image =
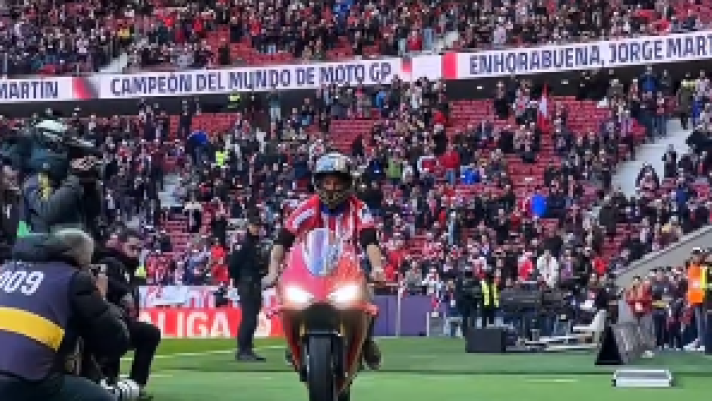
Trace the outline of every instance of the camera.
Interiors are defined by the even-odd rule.
[[[256,255],[256,259],[255,264],[257,266],[260,276],[263,277],[267,275],[271,251],[274,242],[270,239],[266,238],[259,241],[258,250]]]
[[[90,270],[91,274],[95,277],[99,276],[99,274],[106,274],[108,269],[106,265],[104,264],[94,264],[90,266]]]
[[[102,154],[93,144],[78,137],[74,131],[62,123],[52,119],[46,119],[32,126],[20,127],[10,135],[4,138],[0,150],[0,158],[15,162],[20,170],[26,173],[45,173],[54,179],[61,180],[68,175],[71,161],[77,159],[89,156],[93,156],[101,160]],[[102,167],[98,163],[86,171],[76,172],[88,178],[98,177]]]
[[[42,171],[57,178],[65,178],[68,174],[71,160],[92,156],[100,160],[103,155],[92,143],[83,140],[76,136],[76,133],[65,125],[55,120],[45,120],[26,130],[32,144],[32,150],[30,158],[30,168],[36,172]],[[99,178],[101,170],[100,163],[95,163],[89,169],[72,172],[82,178]]]

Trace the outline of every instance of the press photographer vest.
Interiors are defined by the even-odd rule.
[[[496,284],[489,284],[484,280],[480,280],[481,287],[483,296],[483,307],[499,307],[500,298],[499,295],[499,291]]]
[[[77,270],[73,267],[63,263],[35,263],[9,262],[0,267],[0,343],[2,347],[0,354],[0,372],[32,381],[43,380],[55,371],[60,347],[65,339],[67,327],[71,316],[71,306],[69,302],[69,285]]]

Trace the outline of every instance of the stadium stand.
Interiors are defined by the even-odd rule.
[[[0,20],[0,45],[3,49],[3,58],[0,64],[2,76],[9,77],[36,75],[76,75],[96,72],[115,58],[126,51],[132,42],[139,39],[144,27],[150,26],[152,7],[140,7],[120,1],[114,2],[89,1],[85,2],[57,1],[31,1],[16,6],[11,2],[2,10],[3,14]]]
[[[219,2],[209,7],[157,7],[155,14],[159,20],[151,28],[148,41],[136,43],[131,52],[133,69],[201,68],[206,66],[263,65],[312,61],[333,61],[363,57],[386,56],[406,56],[449,49],[495,49],[513,46],[529,46],[568,42],[583,42],[601,38],[623,38],[629,36],[694,31],[707,25],[712,19],[709,0],[692,3],[687,1],[635,2],[616,3],[597,1],[574,5],[560,4],[554,1],[535,1],[492,3],[467,3],[389,2],[371,3],[349,0],[339,0],[322,5],[299,2],[282,7],[255,2]]]
[[[495,7],[491,4],[438,3],[414,2],[405,5],[398,3],[366,3],[350,0],[341,0],[321,5],[302,3],[271,5],[253,2],[211,1],[186,7],[170,2],[46,2],[38,1],[5,9],[0,29],[3,48],[7,50],[2,65],[4,76],[76,74],[95,72],[122,53],[130,54],[129,72],[138,69],[202,68],[208,66],[261,65],[310,61],[332,61],[374,56],[407,56],[450,49],[495,49],[513,46],[531,46],[554,43],[585,41],[600,38],[618,38],[634,35],[693,31],[706,26],[712,19],[708,0],[692,3],[686,1],[625,3],[593,2],[576,6],[547,1],[508,2]],[[564,26],[561,21],[573,21],[576,25]]]

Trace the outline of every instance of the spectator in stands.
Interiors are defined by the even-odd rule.
[[[678,90],[676,102],[681,123],[684,130],[688,130],[688,123],[693,114],[692,113],[692,107],[696,84],[692,79],[691,74],[687,73],[685,77],[682,81]]]
[[[560,267],[556,258],[551,255],[551,251],[549,249],[545,249],[542,254],[537,260],[536,269],[542,280],[549,288],[557,288],[559,281]]]
[[[202,226],[203,213],[203,209],[201,204],[197,201],[197,197],[193,194],[190,200],[184,205],[183,212],[188,216],[186,230],[190,233],[195,234],[199,233]]]
[[[669,337],[668,338],[668,344],[669,348],[679,350],[683,349],[683,324],[684,316],[685,294],[683,293],[684,283],[682,273],[678,268],[669,274],[671,284],[673,292],[673,296],[669,308],[668,326],[667,329]]]
[[[631,287],[626,291],[625,299],[629,307],[641,329],[645,334],[644,338],[654,339],[654,332],[651,311],[652,313],[653,297],[650,278],[643,280],[640,276],[636,276],[633,280]],[[654,344],[646,344],[644,345],[654,347]],[[647,349],[646,354],[651,352]]]
[[[660,268],[652,271],[653,275],[651,293],[652,293],[653,321],[655,332],[656,345],[658,349],[662,349],[667,345],[670,335],[668,332],[669,319],[667,318],[671,315],[671,305],[674,294],[673,286],[664,269]]]
[[[548,201],[547,196],[543,195],[540,188],[536,188],[534,193],[531,199],[531,215],[537,218],[541,218],[548,217],[549,212],[548,207]]]

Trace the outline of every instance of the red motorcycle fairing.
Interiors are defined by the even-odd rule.
[[[281,275],[277,289],[278,306],[276,312],[280,313],[286,338],[293,355],[293,361],[298,371],[303,365],[304,337],[311,335],[321,335],[332,333],[340,338],[345,346],[343,358],[343,377],[338,380],[338,387],[340,392],[349,386],[360,366],[362,346],[365,341],[370,320],[377,314],[377,308],[368,301],[366,277],[359,264],[359,259],[355,247],[348,241],[335,237],[333,232],[326,229],[316,229],[297,239],[289,252],[286,262],[286,267]]]

